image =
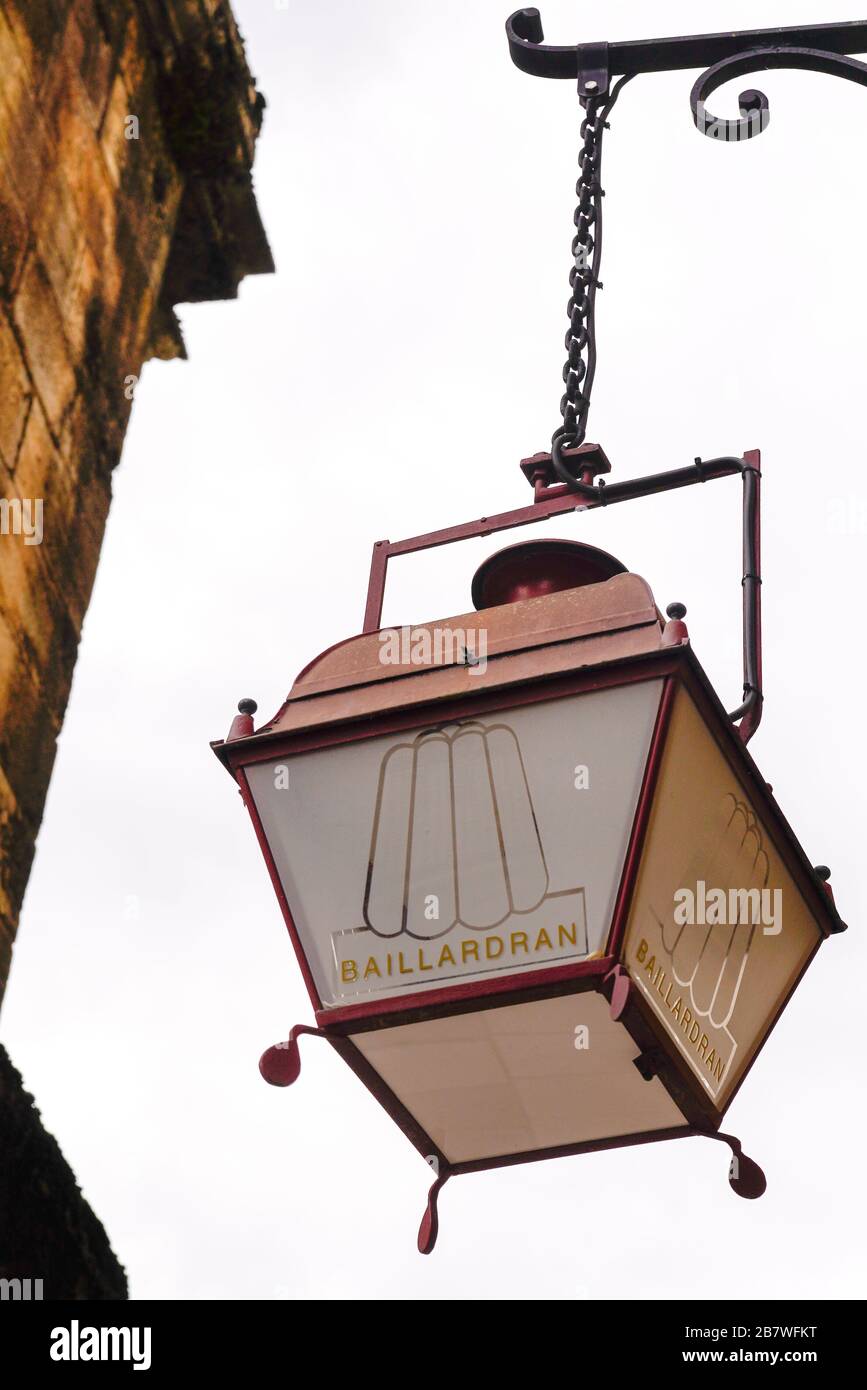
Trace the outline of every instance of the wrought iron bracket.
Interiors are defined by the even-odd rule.
[[[775,28],[602,44],[546,45],[539,10],[530,8],[514,11],[505,25],[512,60],[519,69],[533,76],[578,80],[580,96],[607,91],[612,77],[695,68],[706,69],[693,85],[690,98],[693,120],[700,132],[716,140],[739,141],[764,132],[771,117],[766,94],[752,88],[739,94],[739,118],[717,118],[707,111],[706,99],[727,81],[754,72],[784,68],[820,72],[867,86],[867,65],[848,55],[867,52],[867,21]],[[587,90],[587,81],[606,84]]]
[[[607,96],[610,88],[609,44],[601,44],[585,45],[578,77],[578,88],[579,96],[584,99],[593,96],[602,97]]]
[[[522,462],[522,470],[534,489],[534,502],[528,506],[398,541],[381,540],[374,543],[362,633],[372,633],[380,628],[388,562],[393,558],[518,527],[572,511],[583,511],[735,475],[742,476],[743,492],[743,701],[729,716],[746,745],[761,721],[763,707],[761,621],[760,495],[760,451],[752,450],[739,457],[730,456],[709,460],[698,459],[690,466],[605,485],[604,480],[595,486],[592,479],[610,469],[609,461],[597,444],[586,444],[564,454],[581,474],[566,485],[553,483],[551,454],[538,454]]]

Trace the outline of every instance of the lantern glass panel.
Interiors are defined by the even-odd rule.
[[[303,952],[324,1008],[562,965],[604,952],[663,684],[656,679],[489,712],[463,720],[348,742],[248,766],[245,773]]]
[[[611,1020],[607,1000],[594,990],[532,1002],[498,1007],[353,1035],[352,1041],[452,1164],[686,1126],[685,1118],[658,1079],[644,1080],[633,1063],[640,1051],[624,1028]]]
[[[774,835],[755,796],[734,772],[686,689],[679,689],[665,746],[622,955],[632,978],[713,1104],[722,1110],[823,936],[820,927],[782,856]]]

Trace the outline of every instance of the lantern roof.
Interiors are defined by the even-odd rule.
[[[650,655],[664,649],[664,623],[648,583],[638,575],[623,572],[607,580],[419,624],[357,635],[322,652],[300,672],[288,696],[274,717],[246,738],[258,740],[348,719],[365,718],[389,709],[478,694],[521,682]],[[468,649],[475,656],[483,640],[485,651],[485,668],[466,660]],[[211,745],[224,763],[228,740]]]

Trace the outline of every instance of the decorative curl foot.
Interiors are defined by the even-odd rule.
[[[743,1153],[741,1142],[737,1137],[720,1132],[709,1132],[699,1131],[707,1137],[728,1144],[732,1152],[732,1158],[729,1168],[729,1183],[732,1189],[738,1196],[748,1200],[753,1200],[762,1196],[766,1190],[767,1182],[764,1172],[755,1161]]]
[[[449,1178],[451,1172],[440,1170],[429,1191],[427,1205],[419,1227],[417,1245],[420,1253],[426,1255],[432,1252],[436,1243],[439,1225],[438,1218],[438,1194]]]
[[[301,1063],[300,1051],[297,1040],[300,1035],[305,1034],[321,1037],[326,1036],[319,1029],[306,1025],[296,1025],[291,1030],[288,1040],[269,1047],[262,1055],[259,1062],[260,1073],[266,1082],[273,1086],[286,1087],[294,1083],[300,1073]]]

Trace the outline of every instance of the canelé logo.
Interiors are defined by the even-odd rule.
[[[381,761],[373,813],[368,867],[361,902],[361,929],[333,934],[337,978],[342,987],[423,984],[444,978],[587,955],[588,949],[584,889],[580,886],[554,891],[518,737],[508,724],[471,721],[423,732],[390,748]]]
[[[649,909],[657,930],[648,927],[636,947],[636,977],[714,1094],[725,1080],[738,1047],[733,1020],[758,932],[775,937],[782,931],[782,889],[769,889],[770,864],[757,818],[745,801],[729,791],[721,798],[716,815],[691,862],[692,872],[685,876],[687,885],[674,890],[672,907],[665,913]],[[708,882],[729,886],[708,888]]]

